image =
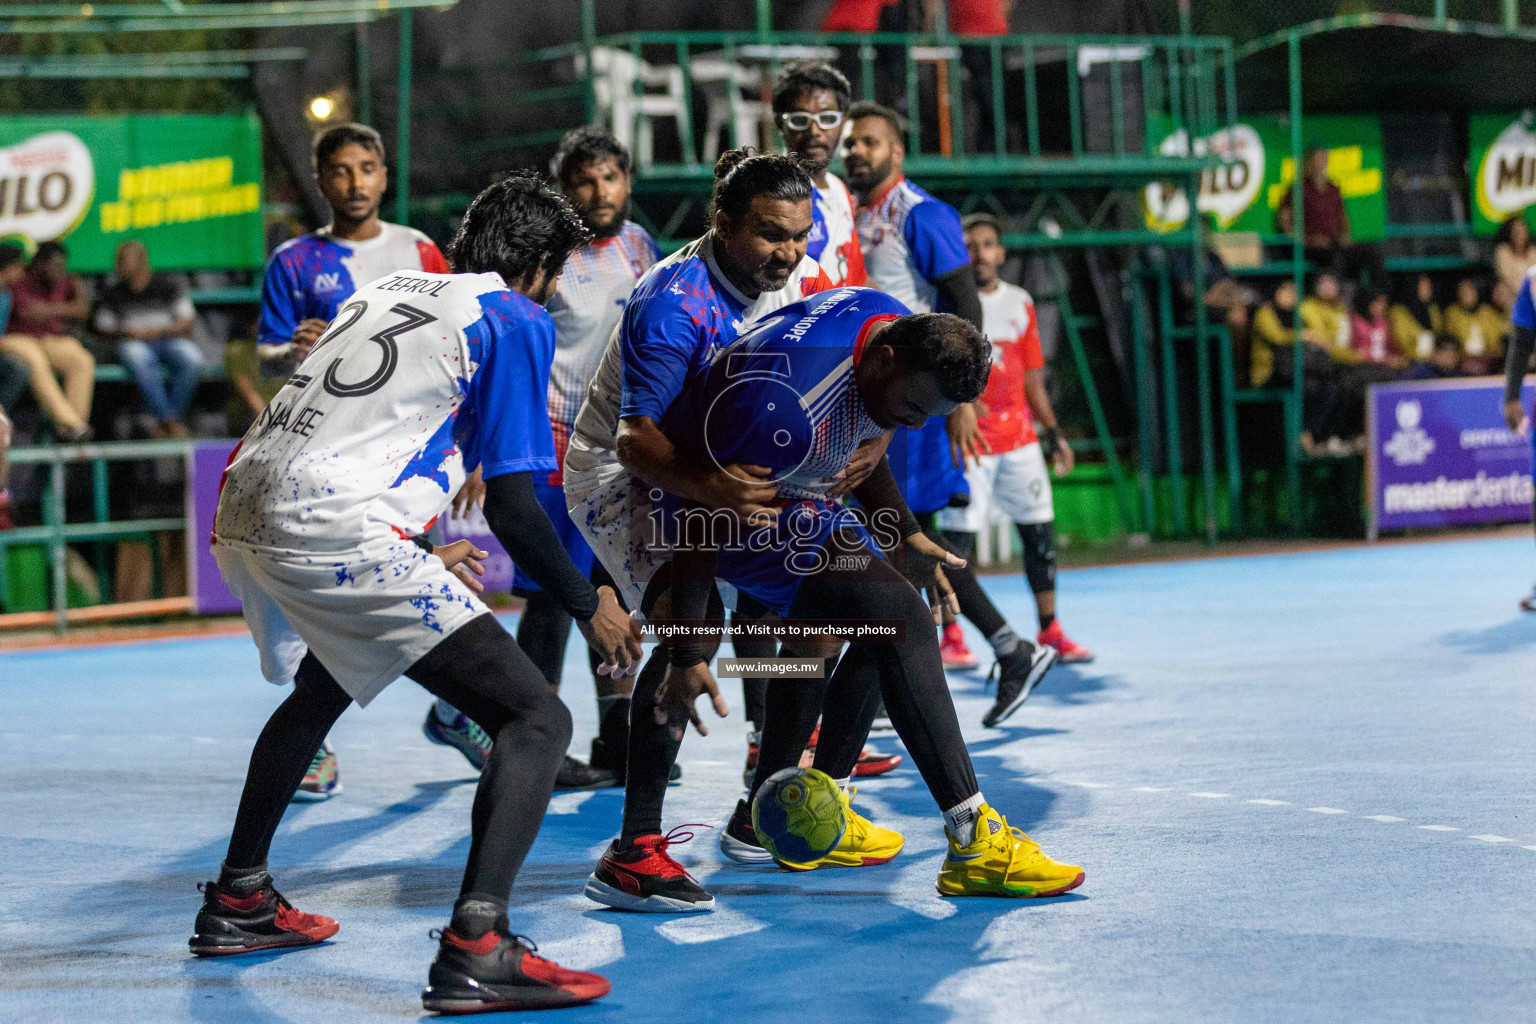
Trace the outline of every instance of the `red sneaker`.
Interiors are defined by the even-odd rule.
[[[952,623],[944,628],[941,643],[941,657],[945,671],[968,671],[978,667],[979,661],[966,645],[961,627],[958,623]]]
[[[464,938],[449,928],[435,933],[440,941],[439,952],[429,971],[429,986],[423,993],[423,1006],[429,1011],[453,1015],[516,1010],[547,1009],[585,1004],[608,994],[612,985],[600,975],[564,968],[535,954],[537,946],[523,936],[509,934],[504,921],[477,939]]]
[[[693,839],[694,833],[683,831],[691,826],[684,825],[674,829],[665,835],[655,834],[638,837],[626,849],[617,838],[610,845],[585,886],[584,894],[595,901],[617,909],[653,913],[683,913],[713,911],[714,900],[667,851],[668,846]]]
[[[1053,620],[1048,628],[1039,632],[1037,638],[1038,644],[1055,648],[1059,655],[1059,662],[1063,664],[1086,663],[1093,661],[1095,656],[1092,651],[1076,643],[1065,634],[1058,620]]]
[[[866,747],[862,749],[853,771],[853,777],[874,777],[888,773],[901,764],[904,758],[899,754],[882,754]],[[815,752],[819,738],[819,724],[814,731],[809,744],[801,759],[800,767],[813,767]]]
[[[215,881],[199,885],[204,894],[204,904],[196,918],[195,931],[188,944],[193,955],[201,957],[230,955],[282,948],[317,944],[335,935],[340,925],[332,918],[298,911],[271,886],[271,878],[267,875],[264,887],[246,897],[237,897],[221,890]]]

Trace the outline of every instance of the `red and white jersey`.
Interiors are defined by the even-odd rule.
[[[816,186],[814,201],[816,220],[808,252],[822,267],[833,287],[862,286],[866,283],[866,273],[855,220],[856,205],[845,183],[831,172],[826,172],[827,187]]]
[[[556,348],[550,376],[548,405],[558,459],[563,462],[569,434],[610,339],[636,283],[661,256],[655,242],[641,226],[627,221],[616,236],[595,241],[569,255],[555,292],[546,307],[556,327]]]
[[[1045,367],[1033,299],[1024,288],[1000,280],[991,292],[979,292],[983,314],[983,331],[992,347],[992,369],[982,400],[989,411],[979,422],[979,429],[993,452],[998,454],[1016,449],[1038,440],[1024,389],[1025,373]]]

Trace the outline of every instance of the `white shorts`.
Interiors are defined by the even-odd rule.
[[[936,524],[941,529],[978,532],[988,524],[1002,523],[1039,524],[1054,521],[1053,498],[1049,474],[1040,444],[1036,441],[1005,453],[980,456],[975,465],[967,465],[966,476],[972,500],[966,508],[944,508],[937,513]]]
[[[306,651],[311,650],[347,693],[362,706],[455,631],[489,610],[439,559],[408,541],[384,541],[352,553],[279,558],[266,551],[224,542],[214,543],[213,554],[224,579],[240,603],[258,649],[264,678],[279,685],[291,681]]]

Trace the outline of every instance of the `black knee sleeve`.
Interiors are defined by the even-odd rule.
[[[1032,592],[1036,594],[1055,591],[1057,564],[1053,522],[1036,524],[1015,524],[1022,542],[1024,571]]]

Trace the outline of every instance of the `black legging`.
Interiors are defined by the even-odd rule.
[[[472,839],[459,899],[483,900],[504,907],[516,875],[537,834],[573,730],[570,715],[541,674],[492,614],[483,615],[460,628],[407,670],[405,675],[464,712],[495,740],[480,778],[472,808]],[[255,743],[226,859],[232,870],[264,865],[275,830],[325,736],[352,701],[312,652],[301,661],[293,691],[271,717]]]
[[[1007,621],[982,588],[971,564],[971,552],[968,545],[956,542],[951,531],[939,531],[935,525],[936,513],[917,514],[917,519],[927,537],[935,543],[967,559],[967,564],[960,568],[944,566],[945,576],[954,590],[960,609],[960,614],[971,622],[985,638],[990,638],[1007,625]],[[974,538],[973,534],[960,534],[965,537]]]
[[[559,690],[567,647],[574,619],[547,590],[518,591],[525,599],[525,607],[517,625],[516,638],[518,644],[545,677],[551,687]],[[594,587],[609,586],[617,590],[611,577],[599,562],[595,561],[589,578]],[[588,647],[588,658],[594,677],[601,662],[595,651]]]
[[[745,636],[736,632],[738,625],[761,620],[769,614],[767,609],[749,595],[739,594],[736,611],[732,612],[730,619],[733,633],[732,644],[736,657],[746,659],[761,659],[770,658],[778,654],[778,643],[776,639]],[[742,680],[745,716],[760,733],[765,727],[767,712],[766,704],[770,680],[764,677],[747,677]]]
[[[850,777],[866,739],[881,696],[895,726],[941,810],[960,804],[979,791],[945,678],[929,607],[903,576],[850,535],[839,532],[827,545],[826,567],[805,579],[790,610],[790,618],[826,621],[887,620],[902,622],[904,635],[895,642],[853,642],[821,693],[807,688],[788,701],[774,701],[779,686],[806,685],[783,679],[771,685],[757,780],[798,762],[819,708],[823,721],[814,766],[837,779]],[[659,647],[643,669],[634,694],[623,832],[625,841],[659,831],[667,777],[681,743],[654,716],[657,689],[667,667],[667,648]],[[863,568],[832,568],[844,554],[869,556]],[[778,708],[784,709],[783,729],[779,729]]]

